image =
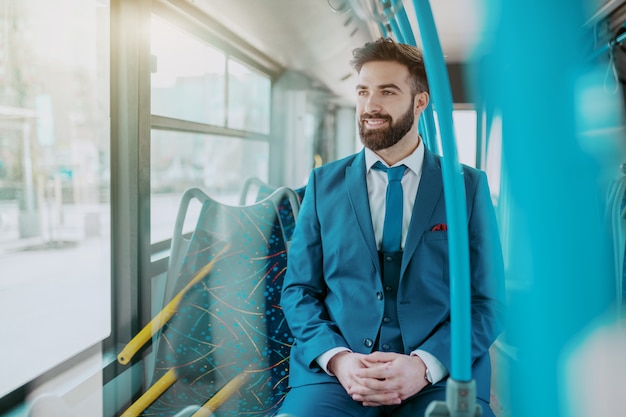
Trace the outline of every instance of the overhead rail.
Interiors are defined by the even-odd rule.
[[[621,45],[626,39],[626,30],[613,38],[609,41],[605,43],[590,55],[590,59],[594,60],[598,58],[602,55],[606,53],[611,53],[614,48]],[[622,25],[622,29],[626,29],[626,21]]]

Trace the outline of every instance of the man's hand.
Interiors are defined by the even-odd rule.
[[[344,386],[355,401],[361,402],[366,406],[375,406],[397,404],[422,390],[429,382],[425,379],[426,367],[420,356],[410,356],[402,354],[381,352],[375,352],[369,355],[361,355],[358,362],[363,365],[353,369],[351,376],[352,383],[349,388]]]
[[[369,356],[345,351],[337,354],[330,360],[327,366],[329,371],[335,375],[348,394],[356,401],[363,402],[363,397],[367,397],[371,403],[363,405],[367,405],[400,404],[401,400],[398,394],[392,391],[382,391],[368,387],[368,377],[364,378],[358,376],[360,372],[364,371],[371,363],[365,361]]]

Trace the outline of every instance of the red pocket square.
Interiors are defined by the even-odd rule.
[[[448,227],[447,228],[447,224],[438,224],[432,228],[431,231],[447,231]]]

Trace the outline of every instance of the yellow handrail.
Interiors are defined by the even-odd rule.
[[[203,279],[211,270],[216,260],[231,246],[227,243],[214,258],[198,272],[186,286],[127,344],[117,356],[118,362],[124,365],[128,363],[137,352],[157,331],[163,327],[176,312],[181,301],[186,292],[194,285]]]

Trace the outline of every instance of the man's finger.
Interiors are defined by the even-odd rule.
[[[391,377],[392,373],[390,367],[383,365],[378,366],[374,366],[360,369],[354,372],[356,377],[363,378],[382,380]]]
[[[365,406],[374,406],[387,405],[400,404],[401,400],[400,396],[396,393],[389,392],[387,393],[379,393],[368,395],[355,394],[351,397],[356,401],[361,402]]]
[[[391,352],[387,352],[375,351],[370,354],[365,356],[363,360],[371,363],[384,362],[388,362],[393,360],[396,358],[398,354],[396,353]]]

